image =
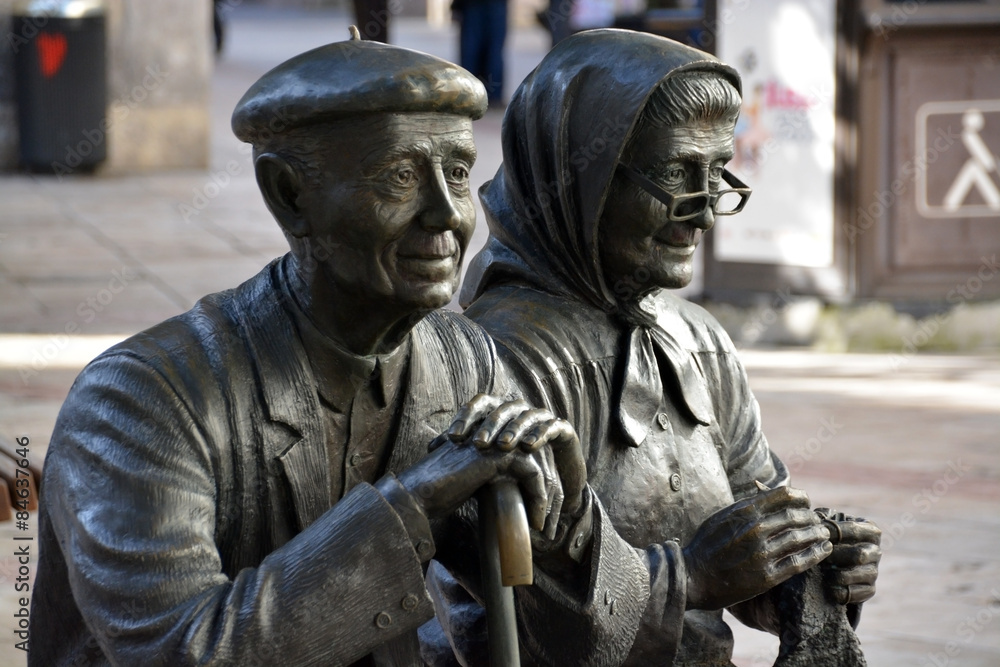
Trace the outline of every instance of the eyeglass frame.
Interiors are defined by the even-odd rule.
[[[711,206],[714,215],[733,215],[742,211],[753,190],[728,170],[723,169],[722,178],[732,188],[713,194],[706,190],[693,193],[675,195],[667,191],[636,169],[624,163],[619,163],[618,168],[629,180],[666,206],[668,210],[668,216],[671,221],[680,222],[689,220],[703,214],[706,208]],[[730,192],[734,192],[741,197],[740,204],[730,211],[717,211],[716,205],[720,198]],[[676,208],[686,202],[700,197],[705,199],[705,205],[699,208],[696,212],[682,216],[675,215]]]

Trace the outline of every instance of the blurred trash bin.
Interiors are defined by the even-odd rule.
[[[21,165],[29,169],[63,174],[91,170],[107,158],[107,142],[106,9],[103,0],[28,0],[16,4],[13,12],[12,31],[16,85],[15,92],[18,109]]]

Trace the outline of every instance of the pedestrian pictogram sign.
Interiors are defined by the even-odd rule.
[[[916,202],[919,213],[925,217],[936,218],[1000,217],[1000,100],[971,100],[965,101],[924,103],[917,111],[916,124],[915,160],[917,181]]]

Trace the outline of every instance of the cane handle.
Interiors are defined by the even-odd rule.
[[[512,586],[529,585],[533,583],[532,553],[528,522],[522,497],[515,483],[511,481],[501,481],[492,485],[491,490],[496,502],[496,531],[503,586]]]

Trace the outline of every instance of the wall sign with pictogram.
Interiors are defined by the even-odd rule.
[[[984,217],[1000,217],[1000,99],[924,103],[918,110],[916,120],[916,160],[927,165],[917,173],[916,206],[921,215],[928,218]],[[944,145],[961,153],[961,159],[938,160],[941,152],[936,147],[942,135],[947,136],[946,129],[959,128],[960,142],[956,144],[945,141]]]
[[[858,295],[902,301],[950,302],[949,295],[973,278],[982,285],[962,298],[962,302],[1000,297],[1000,279],[982,279],[980,268],[994,266],[1000,254],[1000,42],[996,37],[1000,24],[1000,14],[982,15],[964,25],[955,21],[976,11],[974,7],[934,5],[921,10],[913,21],[886,35],[873,33],[866,39],[859,83],[858,180],[846,235],[857,251]],[[941,25],[932,23],[940,15]]]

